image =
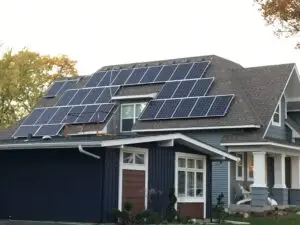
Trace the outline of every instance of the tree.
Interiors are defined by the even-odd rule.
[[[274,25],[275,29],[275,33],[279,36],[289,37],[294,36],[300,33],[300,0],[254,0],[260,5],[260,9],[265,20],[269,25]],[[300,48],[300,43],[298,43],[296,47]]]
[[[5,52],[0,60],[0,127],[7,127],[20,119],[29,113],[34,107],[38,100],[42,97],[43,93],[54,80],[63,76],[72,76],[77,74],[77,71],[75,67],[76,61],[71,60],[66,55],[52,57],[47,55],[41,55],[38,53],[30,51],[28,49],[24,49],[14,54],[11,49]]]

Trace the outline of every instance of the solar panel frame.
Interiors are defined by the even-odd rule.
[[[111,99],[112,95],[111,97],[111,92],[110,87],[105,87],[101,94],[97,99],[95,103],[100,103],[98,104],[105,103],[109,103]]]
[[[71,80],[66,80],[65,84],[63,86],[59,91],[57,94],[58,95],[59,95],[65,92],[67,90],[76,88],[74,86],[78,83],[79,79],[73,79]]]
[[[80,115],[86,106],[80,105],[75,105],[77,106],[72,106],[71,110],[69,112],[63,120],[62,123],[69,124],[74,124],[74,123]]]
[[[40,126],[38,125],[23,125],[19,126],[12,136],[13,137],[15,138],[28,137],[28,134],[31,133],[32,135],[38,130]]]
[[[59,107],[48,107],[48,109],[47,107],[39,118],[35,123],[37,125],[47,124],[55,113],[57,112],[58,108]]]
[[[80,88],[82,89],[78,89],[78,90],[68,104],[69,105],[79,105],[83,102],[90,92],[92,88]]]
[[[43,124],[45,125],[41,125],[38,130],[37,130],[33,136],[38,137],[42,137],[47,135],[50,136],[57,136],[60,132],[64,126],[64,124]]]
[[[132,73],[133,71],[133,69],[121,69],[112,83],[111,87],[112,86],[117,85],[124,85]]]
[[[198,99],[194,106],[194,107],[191,111],[188,117],[189,118],[197,118],[206,117],[206,116],[212,105],[216,97],[217,96],[201,96],[203,97],[198,97]],[[207,104],[203,112],[203,101],[204,101],[210,99]],[[201,108],[200,110],[196,109],[196,108],[199,103],[202,103]],[[206,103],[205,101],[204,103]],[[199,111],[196,111],[197,110]]]
[[[47,92],[48,93],[44,95],[44,98],[51,98],[57,96],[57,95],[62,87],[63,87],[66,81],[64,80],[60,81],[57,81],[53,82],[51,86],[49,88]]]
[[[212,117],[225,116],[231,103],[233,100],[235,95],[233,94],[230,94],[226,95],[220,95],[216,96],[215,100],[212,105],[208,112],[207,113],[207,117]],[[226,101],[224,103],[224,97]],[[222,107],[221,109],[219,108]]]
[[[49,124],[54,124],[63,123],[64,118],[66,117],[71,110],[72,108],[72,106],[62,106],[64,107],[59,107],[59,108],[56,112],[51,118],[48,123]]]
[[[68,91],[67,89],[59,99],[56,104],[56,106],[65,106],[69,104],[69,103],[73,98],[76,94],[78,90],[79,89],[69,89]]]
[[[164,84],[156,98],[157,99],[166,99],[171,98],[177,89],[181,82],[179,81],[169,81]]]
[[[104,75],[103,78],[98,84],[97,87],[100,87],[111,86],[111,84],[112,84],[114,80],[117,76],[119,72],[119,70],[110,70],[106,71],[105,77]]]
[[[171,118],[174,119],[184,119],[188,118],[189,115],[193,109],[198,99],[197,97],[192,97],[194,98],[182,98],[177,108],[174,112]],[[186,102],[189,101],[191,102]]]
[[[87,105],[81,113],[74,123],[89,123],[89,122],[93,116],[100,106],[99,104],[94,104],[92,105]]]
[[[194,63],[179,63],[174,72],[170,78],[169,81],[180,80],[184,80],[187,75],[192,67]]]
[[[214,79],[214,77],[209,77],[211,78],[205,78],[197,79],[197,81],[191,90],[188,96],[189,97],[195,97],[206,96],[206,95],[210,89],[213,83]],[[205,83],[206,82],[208,83]]]
[[[182,80],[175,91],[174,92],[172,96],[170,97],[173,98],[181,98],[188,97],[190,92],[191,92],[197,81],[198,80]],[[190,86],[192,87],[189,87]]]
[[[82,104],[94,104],[101,95],[105,88],[103,87],[94,87],[96,88],[92,88],[88,95],[86,97],[82,102]]]
[[[203,61],[201,62],[195,62],[190,71],[188,72],[186,77],[184,78],[187,79],[195,79],[202,78],[206,72],[208,68],[210,65],[210,61]],[[197,70],[196,66],[199,65],[201,65],[204,64],[203,67],[200,67],[201,71],[200,69],[199,75],[200,74],[199,76],[195,75],[195,71],[192,69],[196,68]]]
[[[85,86],[86,88],[97,87],[98,85],[104,77],[106,75],[106,71],[98,71],[96,72],[92,75],[88,81]]]
[[[105,122],[107,118],[111,113],[113,110],[115,106],[115,104],[113,103],[104,103],[103,105],[102,103],[94,114],[89,121],[91,123],[101,123]],[[99,113],[101,113],[102,117],[101,116],[99,120]]]
[[[181,100],[182,99],[166,99],[163,104],[160,108],[155,117],[156,121],[157,119],[161,120],[164,119],[168,119],[172,118],[173,113],[174,113],[179,105]]]
[[[145,73],[148,69],[148,67],[140,67],[138,68],[134,68],[133,71],[127,80],[126,79],[125,85],[132,85],[139,84],[140,81],[143,77]],[[135,76],[137,75],[135,74],[138,74],[137,79]],[[135,81],[134,78],[136,79]]]
[[[22,125],[31,125],[35,124],[35,123],[41,116],[43,114],[45,110],[45,108],[35,108],[26,118],[22,123]]]
[[[176,64],[172,64],[170,65],[164,65],[154,81],[155,82],[165,82],[169,80],[172,76],[178,65]]]
[[[157,66],[153,66],[149,67],[147,71],[144,74],[139,83],[140,84],[144,84],[153,83],[160,72],[162,70],[163,66],[161,65]],[[149,76],[151,75],[153,74],[153,76]]]
[[[165,99],[154,99],[156,100],[152,100],[148,102],[143,111],[140,115],[138,119],[139,120],[154,120],[158,112],[164,103],[165,101]],[[152,104],[157,104],[159,105],[155,106],[157,108],[151,111],[155,111],[153,112],[151,112],[149,116],[148,114],[146,118],[143,118],[147,112],[149,115],[149,110],[151,110],[151,103]]]

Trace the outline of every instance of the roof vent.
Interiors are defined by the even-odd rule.
[[[53,138],[51,136],[47,135],[46,135],[41,138],[44,140],[51,140]]]

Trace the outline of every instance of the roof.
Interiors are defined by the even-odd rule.
[[[208,95],[215,95],[234,94],[235,96],[228,113],[224,117],[183,119],[172,120],[137,121],[133,129],[140,133],[144,131],[175,131],[183,129],[187,130],[210,129],[249,128],[252,132],[245,134],[238,134],[244,136],[237,138],[243,139],[247,138],[252,139],[260,137],[263,133],[267,126],[269,121],[293,69],[296,64],[287,64],[248,68],[243,68],[241,65],[215,55],[210,55],[206,56],[192,57],[185,58],[136,63],[130,64],[114,65],[102,67],[100,70],[140,67],[147,66],[188,62],[192,62],[211,61],[210,66],[203,77],[213,77],[215,78],[212,86],[209,91]],[[121,87],[116,96],[128,96],[151,95],[160,91],[164,84],[148,84],[144,85],[138,85]],[[47,107],[54,106],[58,100],[60,96],[53,98],[43,98],[37,103],[36,107]],[[18,123],[10,128],[0,132],[0,139],[10,139],[12,134],[19,124]],[[76,126],[69,126],[68,131],[73,133],[93,130],[94,126],[89,125],[84,127]],[[90,76],[80,76],[77,85],[78,88],[83,87],[88,80]],[[103,124],[99,127],[103,128],[106,124]]]

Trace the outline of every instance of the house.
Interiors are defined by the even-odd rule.
[[[10,218],[19,220],[68,221],[108,222],[112,220],[111,211],[115,208],[121,209],[125,201],[132,201],[135,213],[148,208],[161,212],[166,209],[169,194],[173,187],[177,198],[176,207],[183,215],[198,218],[211,216],[211,209],[218,195],[223,193],[226,205],[236,204],[239,199],[239,185],[250,189],[252,195],[251,206],[256,207],[263,207],[268,204],[267,197],[271,196],[281,205],[300,204],[300,115],[300,78],[295,64],[288,64],[248,68],[218,56],[205,56],[121,65],[105,66],[90,76],[81,76],[55,81],[44,96],[28,116],[11,127],[1,132],[0,149],[0,175],[1,179],[0,194],[0,218]]]

